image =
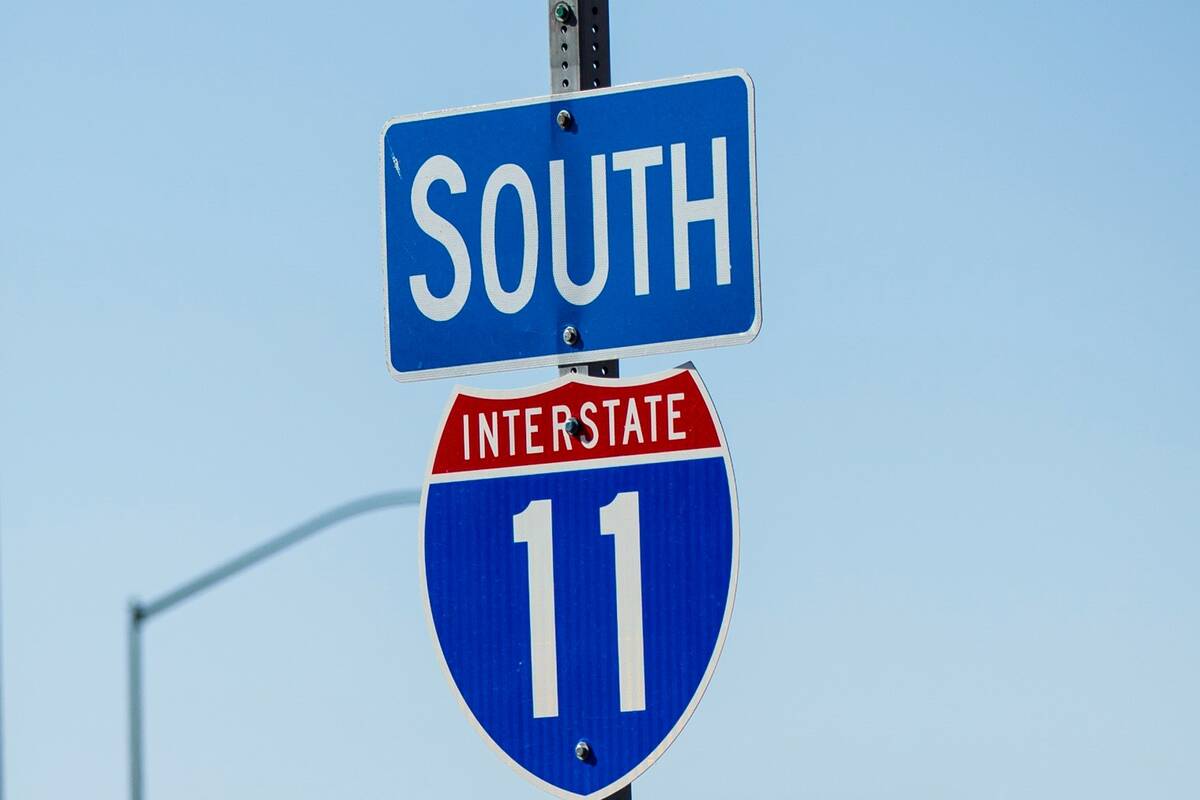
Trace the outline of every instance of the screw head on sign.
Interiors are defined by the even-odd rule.
[[[568,325],[563,329],[562,336],[563,342],[568,345],[576,345],[579,341],[579,331],[574,326]]]
[[[554,7],[553,12],[554,18],[560,23],[569,21],[572,17],[573,13],[570,5],[565,2],[558,2]]]
[[[557,113],[556,122],[561,129],[566,130],[570,128],[573,122],[573,117],[570,111],[563,109]]]
[[[564,423],[564,429],[568,435],[575,436],[579,436],[582,431],[582,424],[578,418],[572,417]]]
[[[579,761],[587,761],[591,755],[591,746],[584,740],[580,740],[575,746],[574,750],[576,757]]]

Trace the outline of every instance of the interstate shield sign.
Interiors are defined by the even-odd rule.
[[[650,377],[612,380],[572,375],[529,389],[502,392],[457,388],[443,420],[423,496],[421,570],[430,622],[446,672],[471,722],[505,761],[541,788],[565,798],[604,797],[634,780],[666,750],[693,712],[713,673],[728,627],[734,599],[739,545],[737,502],[728,448],[708,394],[694,369],[679,369]]]

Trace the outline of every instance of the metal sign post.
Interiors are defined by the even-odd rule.
[[[560,0],[549,0],[549,44],[551,93],[556,94],[611,86],[609,15],[609,0],[597,0],[593,3],[584,2],[577,12],[569,3]],[[559,375],[582,374],[597,377],[619,378],[619,359],[559,366]],[[632,800],[631,783],[610,796],[609,800]],[[570,123],[569,116],[564,122]],[[567,331],[564,338],[571,334]]]
[[[611,83],[610,60],[609,6],[608,0],[583,1],[578,7],[562,0],[549,0],[549,44],[551,93],[556,94],[608,87]],[[596,377],[619,378],[619,359],[559,366],[559,374],[583,374]],[[570,112],[560,111],[559,126],[569,127],[571,123]],[[569,327],[564,333],[564,342],[571,336],[573,331]]]
[[[550,81],[552,94],[611,86],[610,56],[609,7],[608,0],[598,0],[581,8],[578,16],[570,4],[561,0],[549,0],[549,33]],[[559,366],[559,375],[581,374],[597,377],[619,378],[619,359]],[[628,784],[610,796],[608,800],[632,800],[632,785]],[[563,339],[570,335],[568,330]]]

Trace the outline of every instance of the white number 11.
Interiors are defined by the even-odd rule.
[[[599,510],[602,535],[613,535],[617,613],[617,639],[620,710],[626,712],[645,710],[645,689],[641,578],[639,498],[637,491],[619,493],[613,501]],[[533,712],[535,718],[558,716],[557,655],[554,597],[552,515],[551,500],[533,500],[523,511],[513,517],[513,541],[527,545]]]

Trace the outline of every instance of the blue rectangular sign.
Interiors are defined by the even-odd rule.
[[[381,143],[388,358],[393,377],[405,381],[545,365],[574,363],[747,342],[756,337],[761,321],[757,235],[753,84],[740,70],[396,118],[384,127]]]

